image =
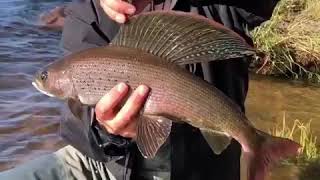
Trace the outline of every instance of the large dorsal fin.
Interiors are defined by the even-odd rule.
[[[252,55],[256,52],[251,46],[246,43],[244,39],[234,32],[220,24],[214,21],[204,17],[190,13],[169,11],[156,11],[154,12],[144,13],[130,18],[126,24],[122,25],[117,35],[110,44],[112,45],[139,49],[180,65],[201,62],[205,62],[218,60],[222,60]]]

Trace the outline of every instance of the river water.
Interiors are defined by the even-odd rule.
[[[312,85],[301,82],[284,80],[273,78],[267,78],[263,76],[251,75],[251,79],[246,104],[247,115],[250,121],[254,123],[258,128],[267,132],[271,132],[276,127],[282,127],[283,119],[285,119],[286,126],[290,128],[293,126],[295,120],[298,120],[305,125],[311,122],[311,133],[315,136],[320,137],[320,90],[319,85]],[[297,167],[293,165],[279,166],[273,168],[268,180],[320,180],[320,161],[316,161],[301,167]],[[320,147],[320,142],[318,137],[317,146]]]
[[[36,91],[31,84],[32,75],[40,68],[59,56],[61,52],[58,46],[60,34],[56,32],[50,32],[40,29],[38,25],[38,19],[39,13],[52,8],[61,3],[57,1],[19,0],[1,0],[0,3],[0,169],[6,169],[26,160],[52,151],[62,144],[57,132],[58,124],[60,117],[60,113],[59,108],[62,104],[55,100],[50,99]]]
[[[260,129],[267,131],[271,130],[276,125],[281,125],[284,117],[288,126],[291,126],[296,119],[305,124],[311,121],[311,129],[315,135],[320,136],[320,89],[318,84],[311,84],[295,81],[286,80],[256,75],[251,75],[251,79],[249,87],[249,91],[246,102],[247,115],[251,121],[255,123]]]
[[[59,32],[55,32],[49,31],[39,28],[38,23],[39,14],[62,3],[63,1],[54,0],[50,1],[24,0],[1,0],[0,3],[0,171],[13,167],[21,163],[44,154],[52,152],[64,145],[63,141],[59,138],[58,125],[60,118],[60,110],[62,103],[56,100],[41,94],[31,86],[32,75],[41,67],[61,56],[62,52],[59,48],[59,42],[60,36]],[[307,122],[312,119],[312,129],[316,135],[320,136],[320,89],[315,86],[307,85],[303,83],[287,81],[257,76],[252,76],[246,105],[248,118],[260,128],[267,131],[269,130],[282,120],[284,113],[288,123],[291,124],[295,119],[299,119],[303,122]],[[288,170],[279,170],[283,176],[273,179],[299,179],[299,176],[286,176]]]

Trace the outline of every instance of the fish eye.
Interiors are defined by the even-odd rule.
[[[40,76],[41,80],[44,81],[48,78],[48,72],[47,71],[43,71]]]

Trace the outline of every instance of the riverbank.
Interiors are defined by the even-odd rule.
[[[253,71],[259,74],[285,76],[292,78],[303,78],[313,81],[320,82],[320,67],[319,69],[320,61],[320,0],[281,0],[275,9],[271,19],[251,32],[256,46],[260,54],[259,58],[253,62]]]

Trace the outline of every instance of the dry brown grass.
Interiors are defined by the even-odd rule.
[[[320,61],[320,0],[281,0],[274,11],[272,18],[266,23],[252,31],[252,35],[258,50],[266,55],[265,57],[266,63],[263,68],[259,69],[258,73],[267,74],[282,74],[296,78],[303,77],[307,77],[308,79],[320,81],[319,69]]]

